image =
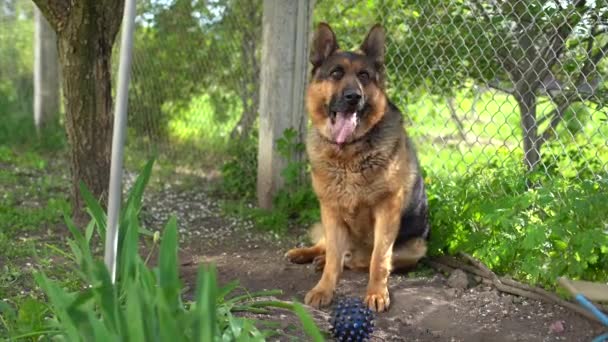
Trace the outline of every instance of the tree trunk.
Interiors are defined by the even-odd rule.
[[[71,195],[74,220],[80,223],[87,219],[79,189],[80,181],[84,183],[103,206],[107,206],[107,195],[109,183],[112,125],[111,58],[113,44],[120,27],[125,0],[78,0],[68,2],[59,0],[34,0],[58,35],[58,51],[62,73],[62,83],[66,115],[66,127],[70,151],[70,160],[72,184]]]
[[[538,130],[536,114],[536,104],[537,100],[536,95],[532,92],[526,92],[519,96],[515,96],[520,110],[521,122],[523,134],[524,156],[524,164],[528,171],[533,171],[540,160],[540,140],[538,134]]]
[[[57,53],[57,38],[54,30],[37,8],[35,11],[35,56],[34,79],[34,121],[38,134],[46,124],[56,120],[59,112],[60,98],[59,89],[60,85],[59,76],[59,65]]]
[[[451,96],[447,98],[447,104],[450,114],[451,117],[455,124],[457,128],[458,133],[461,139],[464,144],[469,145],[462,120],[458,117],[457,109],[455,103],[454,104],[455,98]]]

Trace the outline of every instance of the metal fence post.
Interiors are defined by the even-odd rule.
[[[117,93],[113,131],[110,182],[109,187],[108,210],[108,218],[105,247],[105,255],[104,260],[110,272],[112,282],[115,282],[118,233],[118,222],[120,209],[122,176],[125,133],[127,121],[128,88],[129,84],[135,14],[135,0],[126,0],[123,18],[119,68]]]

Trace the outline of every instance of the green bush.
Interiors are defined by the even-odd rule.
[[[525,282],[553,287],[556,277],[564,275],[572,278],[603,281],[608,280],[608,238],[605,213],[608,209],[608,175],[599,173],[594,178],[572,179],[547,175],[544,169],[540,173],[526,176],[517,159],[472,169],[465,175],[447,180],[428,178],[430,203],[433,229],[431,248],[431,254],[466,252],[478,258],[498,273],[509,274]],[[536,186],[528,188],[527,181],[531,179]]]
[[[268,210],[247,206],[255,199],[257,172],[257,137],[235,144],[231,149],[231,158],[222,166],[222,191],[232,197],[240,200],[231,202],[226,206],[229,211],[253,220],[257,227],[281,234],[285,232],[290,222],[307,225],[319,220],[320,216],[318,202],[311,186],[308,171],[308,164],[306,160],[296,160],[294,156],[304,151],[304,144],[298,140],[297,132],[293,129],[286,129],[281,137],[277,141],[277,152],[286,160],[290,161],[281,172],[284,184],[273,199],[273,210]]]
[[[298,133],[293,129],[287,129],[281,138],[277,140],[277,150],[282,157],[289,161],[281,173],[284,181],[284,185],[278,192],[273,201],[275,210],[285,214],[287,218],[295,219],[297,223],[304,224],[310,224],[320,219],[319,204],[311,185],[309,171],[309,163],[305,160],[296,160],[295,156],[304,153],[305,146],[302,142],[298,141]]]
[[[257,131],[253,131],[250,135],[239,140],[228,143],[227,153],[228,157],[221,167],[221,173],[222,177],[221,190],[222,194],[232,199],[239,199],[243,201],[252,201],[255,199],[257,174],[257,146],[258,142]]]
[[[66,222],[72,235],[68,242],[72,253],[70,257],[78,266],[77,272],[82,281],[82,290],[69,293],[41,271],[35,273],[35,279],[48,298],[49,304],[32,299],[26,302],[17,310],[5,303],[0,304],[0,323],[13,339],[31,339],[58,337],[72,341],[153,341],[157,340],[190,341],[264,341],[266,337],[276,334],[274,329],[259,329],[256,320],[235,316],[235,312],[269,313],[268,309],[274,307],[293,310],[302,319],[305,331],[313,336],[321,336],[312,320],[299,304],[257,299],[262,296],[276,295],[278,291],[267,291],[236,296],[231,293],[239,286],[237,282],[230,283],[223,287],[218,287],[215,267],[210,265],[199,267],[193,301],[183,300],[183,284],[179,278],[177,223],[173,217],[167,223],[162,236],[154,235],[154,243],[160,239],[158,266],[150,269],[137,252],[141,233],[151,234],[141,227],[138,219],[144,189],[149,179],[153,162],[148,162],[129,194],[120,217],[116,279],[114,284],[104,263],[94,257],[90,244],[95,232],[103,240],[106,232],[104,212],[85,187],[80,187],[93,220],[82,233],[67,217]]]

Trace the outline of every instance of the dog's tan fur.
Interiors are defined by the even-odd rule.
[[[317,307],[330,303],[343,268],[369,270],[369,278],[365,303],[375,311],[385,311],[389,306],[388,276],[394,267],[413,267],[426,253],[426,240],[422,238],[411,239],[398,248],[393,248],[400,228],[402,214],[410,203],[412,189],[419,174],[415,153],[403,127],[403,120],[400,112],[389,105],[384,89],[382,69],[374,72],[373,81],[361,86],[369,105],[368,113],[359,123],[348,144],[338,147],[330,141],[327,120],[327,110],[332,95],[340,93],[346,82],[350,82],[365,65],[357,59],[334,58],[334,62],[344,66],[344,76],[340,81],[321,79],[317,71],[313,76],[307,95],[307,106],[312,127],[307,138],[307,152],[311,165],[312,185],[320,203],[321,223],[311,229],[312,240],[316,243],[311,247],[292,249],[286,255],[289,260],[298,263],[315,262],[323,272],[320,281],[305,297],[305,303]],[[373,26],[362,45],[362,53],[382,61],[384,57],[384,32],[380,26]],[[320,24],[315,36],[310,60],[315,64],[314,58],[331,50],[333,54],[339,53],[337,45],[328,47],[323,44],[336,37],[327,24]]]

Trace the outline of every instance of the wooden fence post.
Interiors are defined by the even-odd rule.
[[[287,163],[276,151],[276,140],[282,136],[285,129],[292,128],[298,132],[301,140],[304,136],[307,122],[304,100],[309,68],[308,61],[308,48],[311,29],[314,0],[263,0],[263,38],[260,81],[259,132],[257,186],[258,205],[262,208],[268,209],[272,207],[272,199],[282,184],[281,171]]]
[[[52,121],[56,120],[60,109],[60,78],[56,33],[36,6],[34,6],[35,29],[34,64],[34,120],[36,128],[39,134],[44,125]]]

